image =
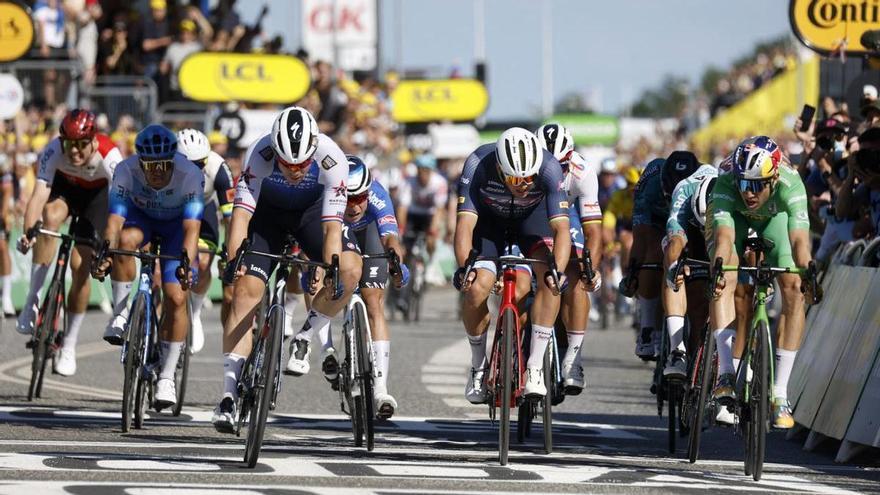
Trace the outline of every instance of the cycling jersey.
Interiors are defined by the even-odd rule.
[[[360,232],[366,229],[370,224],[375,223],[380,237],[388,235],[399,235],[398,227],[394,207],[388,192],[378,181],[373,180],[369,192],[367,208],[361,219],[356,222],[350,224],[350,228],[356,232]]]
[[[181,153],[176,153],[174,157],[174,167],[172,179],[164,188],[157,190],[148,186],[137,155],[132,156],[119,163],[113,176],[109,205],[109,212],[127,218],[132,209],[140,210],[148,217],[155,220],[170,220],[180,218],[184,220],[200,220],[203,212],[204,173]]]
[[[635,187],[634,198],[634,205],[632,218],[634,226],[647,225],[663,228],[669,215],[670,209],[663,194],[661,180],[661,174],[665,159],[658,158],[653,160],[648,164]]]
[[[479,147],[467,158],[459,184],[458,213],[468,213],[476,215],[485,212],[498,217],[508,219],[525,218],[542,203],[546,204],[547,216],[551,221],[560,218],[567,218],[569,205],[562,186],[563,180],[561,165],[548,151],[543,150],[543,160],[534,185],[522,198],[515,197],[508,189],[498,168],[494,144],[489,143]]]
[[[562,184],[563,190],[567,193],[570,208],[578,210],[580,217],[580,222],[576,222],[572,227],[578,224],[598,222],[602,220],[602,213],[598,201],[598,179],[594,170],[587,166],[585,159],[578,152],[573,152],[568,164],[568,171]]]
[[[687,233],[688,227],[701,229],[701,225],[694,215],[691,206],[691,198],[698,188],[701,181],[706,177],[717,177],[718,173],[717,169],[711,165],[703,165],[691,175],[678,183],[673,192],[671,199],[670,213],[666,223],[666,234],[667,238],[674,236],[682,236],[687,243],[688,239]]]
[[[322,202],[321,221],[342,221],[347,202],[346,182],[348,175],[348,163],[344,153],[332,139],[323,134],[318,134],[318,145],[307,172],[303,178],[295,184],[291,183],[284,177],[275,160],[275,154],[270,143],[270,135],[266,134],[250,146],[245,155],[242,175],[237,185],[234,206],[254,213],[258,204],[264,202],[275,209],[290,211],[304,211],[318,201]]]
[[[106,187],[112,178],[115,168],[123,159],[121,153],[109,137],[103,134],[97,134],[96,138],[98,143],[97,150],[83,166],[75,166],[70,164],[62,149],[61,139],[56,137],[45,147],[40,156],[38,164],[37,179],[51,186],[58,174],[74,186],[85,189],[95,189]]]
[[[618,226],[618,220],[620,223],[620,227],[629,230],[632,228],[632,222],[634,205],[633,190],[628,187],[623,189],[615,190],[612,194],[606,208],[604,210],[602,223],[604,227],[613,229]]]
[[[406,209],[410,215],[419,215],[430,216],[434,214],[438,209],[442,209],[446,203],[448,198],[448,187],[446,179],[437,172],[432,171],[428,184],[424,186],[420,183],[417,175],[409,177],[406,179],[399,195],[400,206]]]
[[[213,151],[210,151],[204,167],[202,170],[205,176],[204,199],[204,203],[215,202],[219,210],[224,217],[231,216],[235,192],[233,181],[232,174],[226,162],[220,155]]]

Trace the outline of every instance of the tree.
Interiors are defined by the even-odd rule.
[[[633,105],[631,112],[633,116],[657,118],[679,116],[686,103],[689,92],[687,79],[679,76],[667,75],[658,88],[645,90],[639,98]]]
[[[577,92],[569,92],[556,102],[554,109],[555,114],[568,113],[594,113],[594,109],[590,107],[583,93]]]

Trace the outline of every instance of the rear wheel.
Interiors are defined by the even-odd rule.
[[[374,449],[374,426],[375,416],[374,405],[373,374],[370,344],[370,338],[365,305],[357,302],[354,306],[353,314],[355,323],[356,335],[357,363],[357,373],[361,388],[360,401],[360,411],[363,427],[363,434],[368,452]]]
[[[706,331],[701,352],[695,365],[693,385],[689,393],[693,401],[690,406],[689,425],[688,459],[692,463],[696,462],[699,454],[701,436],[710,389],[714,381],[715,370],[714,365],[714,338],[710,332]]]
[[[513,364],[513,336],[516,330],[516,316],[510,308],[502,312],[502,341],[501,345],[500,402],[501,415],[499,425],[499,460],[501,465],[507,465],[508,459],[510,432],[510,406],[513,393],[512,384],[513,378],[512,374]]]
[[[556,382],[556,358],[554,350],[555,346],[552,341],[547,348],[544,358],[544,380],[546,391],[547,391],[542,400],[542,409],[543,431],[544,445],[545,453],[550,454],[553,450],[552,419],[552,405]]]
[[[135,412],[137,392],[141,381],[143,342],[146,305],[145,297],[139,293],[132,308],[126,335],[124,366],[124,379],[122,409],[122,431],[126,433],[130,430]]]
[[[258,460],[263,441],[268,414],[273,398],[283,337],[283,327],[284,323],[283,310],[282,306],[275,306],[269,309],[270,313],[268,322],[269,330],[263,345],[264,353],[261,360],[261,365],[254,389],[254,403],[250,414],[245,456],[245,461],[250,468],[254,468]]]

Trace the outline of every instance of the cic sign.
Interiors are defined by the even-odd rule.
[[[310,85],[310,71],[302,61],[291,56],[209,52],[201,52],[188,56],[183,62],[179,72],[180,87],[185,96],[196,101],[215,102],[240,101],[258,103],[292,103],[302,98],[306,93]]]
[[[464,121],[474,120],[486,111],[489,100],[487,90],[481,82],[471,79],[450,79],[446,80],[402,80],[391,95],[392,103],[392,117],[399,122]]]
[[[859,41],[864,32],[880,29],[880,1],[876,0],[790,0],[789,17],[793,32],[804,45],[823,55],[827,55],[844,51],[851,54],[861,54],[867,51]]]

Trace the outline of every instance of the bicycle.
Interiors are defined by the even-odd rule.
[[[368,452],[374,449],[374,419],[380,413],[374,410],[374,398],[375,356],[373,352],[371,332],[366,305],[357,289],[346,307],[343,329],[343,338],[345,354],[339,368],[339,378],[334,384],[334,389],[338,390],[340,397],[340,410],[351,418],[355,447],[362,447],[365,442]],[[389,250],[383,254],[363,255],[363,259],[388,259],[389,271],[393,277],[400,273],[400,259],[395,251]]]
[[[714,283],[710,284],[710,291],[714,291],[724,272],[734,271],[751,275],[755,283],[752,318],[749,327],[743,356],[736,372],[737,388],[736,398],[732,406],[738,420],[738,432],[742,434],[745,445],[744,471],[747,476],[751,475],[756,482],[762,477],[767,429],[769,422],[769,407],[772,400],[772,385],[774,374],[774,368],[769,320],[766,307],[770,287],[776,276],[785,273],[797,274],[808,281],[802,290],[810,289],[811,296],[810,304],[818,304],[822,298],[822,291],[817,279],[818,271],[814,261],[810,261],[807,268],[770,267],[764,259],[764,254],[774,248],[773,240],[757,237],[745,239],[745,247],[756,254],[756,266],[746,267],[734,265],[723,265],[723,258],[716,258],[712,266],[712,279]],[[730,408],[732,404],[720,404]]]
[[[254,340],[251,352],[244,364],[238,383],[238,398],[236,404],[238,415],[234,433],[240,437],[243,426],[248,425],[244,461],[250,469],[256,466],[262,446],[269,411],[275,409],[281,382],[282,345],[285,319],[284,302],[287,280],[291,266],[297,265],[313,269],[317,267],[324,268],[335,290],[334,298],[338,299],[342,294],[339,278],[339,258],[334,254],[330,264],[306,260],[290,254],[293,241],[288,239],[280,255],[250,250],[251,240],[245,240],[237,252],[236,257],[224,276],[224,283],[231,284],[235,273],[239,271],[245,254],[268,258],[279,263],[275,273],[275,281],[263,321],[254,330]]]
[[[157,260],[179,261],[178,277],[182,279],[183,273],[189,266],[189,259],[185,249],[179,256],[164,255],[159,252],[160,238],[154,237],[150,242],[149,251],[135,250],[109,249],[109,243],[105,240],[95,257],[96,261],[115,255],[136,257],[141,263],[138,287],[134,300],[131,305],[128,320],[126,324],[120,357],[120,361],[124,367],[124,376],[122,410],[122,432],[128,432],[133,425],[135,429],[142,429],[146,409],[145,398],[150,403],[154,402],[154,386],[157,376],[156,369],[160,362],[158,339],[160,324],[158,313],[158,293],[154,294],[154,276]],[[186,383],[188,365],[179,373],[175,373],[175,383]],[[183,397],[178,390],[176,409],[182,406]],[[187,348],[181,354],[188,354]],[[156,404],[156,412],[161,411]]]
[[[491,350],[486,381],[487,398],[490,420],[494,422],[496,417],[496,409],[500,409],[499,434],[499,461],[502,466],[508,463],[510,432],[510,407],[518,407],[523,400],[525,364],[522,348],[522,331],[519,319],[520,315],[516,300],[516,289],[517,265],[545,264],[549,267],[551,275],[558,288],[560,279],[552,253],[547,260],[530,259],[512,255],[492,257],[480,256],[476,249],[472,249],[466,261],[463,280],[467,280],[477,261],[489,261],[500,265],[501,269],[503,285],[498,321]],[[542,412],[545,426],[550,424],[551,407],[545,407]],[[549,373],[544,373],[545,385]],[[544,404],[550,404],[548,399]]]
[[[65,292],[68,263],[73,243],[91,244],[95,240],[43,229],[42,222],[38,222],[28,230],[26,236],[30,239],[43,235],[60,239],[61,243],[56,259],[53,275],[35,322],[34,331],[25,348],[32,349],[31,377],[28,392],[28,401],[41,397],[42,388],[47,361],[51,360],[54,364],[57,352],[63,342],[66,331],[67,302]],[[69,231],[74,231],[79,217],[73,217]]]
[[[404,242],[407,247],[404,262],[408,266],[412,267],[412,282],[402,289],[391,288],[392,297],[388,297],[392,310],[390,314],[394,315],[394,309],[402,311],[404,321],[420,321],[421,304],[425,288],[425,279],[427,264],[427,241],[425,232],[417,232],[415,236],[407,235]]]

